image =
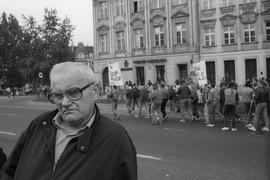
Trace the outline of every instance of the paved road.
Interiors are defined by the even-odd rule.
[[[222,180],[269,180],[270,178],[266,172],[270,172],[269,166],[270,156],[269,134],[258,134],[250,132],[243,128],[236,132],[220,132],[221,124],[217,124],[217,127],[211,129],[207,128],[200,122],[193,123],[189,122],[183,124],[178,122],[176,116],[171,117],[168,121],[159,126],[151,126],[149,119],[142,119],[130,118],[127,114],[124,106],[119,107],[122,116],[119,123],[126,127],[134,142],[138,153],[138,166],[139,180]],[[3,147],[6,153],[10,153],[16,141],[21,133],[27,126],[33,117],[45,111],[55,108],[48,103],[32,101],[34,97],[5,98],[0,97],[0,143]],[[101,110],[106,116],[111,117],[110,105],[100,105],[99,106]]]

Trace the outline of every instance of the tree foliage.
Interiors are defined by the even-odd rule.
[[[0,79],[8,86],[22,86],[22,84],[28,82],[35,83],[39,83],[38,74],[39,72],[43,72],[44,76],[43,83],[49,83],[49,72],[53,65],[60,62],[69,61],[73,61],[74,57],[73,53],[69,47],[69,43],[74,29],[69,18],[66,17],[62,20],[57,17],[57,11],[54,9],[44,9],[43,23],[39,25],[33,16],[27,17],[23,16],[24,21],[24,25],[20,26],[16,18],[11,13],[8,17],[4,12],[0,18]]]

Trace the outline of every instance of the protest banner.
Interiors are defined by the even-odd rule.
[[[111,87],[113,85],[120,86],[124,85],[121,74],[121,69],[120,71],[119,63],[117,62],[112,62],[110,63],[109,61],[108,65],[109,75],[109,83]]]
[[[190,76],[194,82],[198,82],[199,86],[205,86],[203,85],[207,84],[207,79],[206,68],[205,61],[199,61],[201,62],[194,63],[191,65],[190,72]]]

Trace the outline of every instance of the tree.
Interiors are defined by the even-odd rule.
[[[5,13],[3,13],[1,17],[0,32],[0,47],[1,51],[0,52],[1,68],[0,72],[1,74],[2,80],[6,85],[11,86],[21,86],[22,78],[22,76],[19,70],[18,62],[20,58],[21,53],[20,52],[20,47],[19,43],[22,36],[22,30],[16,18],[15,18],[11,13],[7,19],[7,17]]]

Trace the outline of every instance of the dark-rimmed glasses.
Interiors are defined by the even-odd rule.
[[[93,85],[94,84],[96,84],[93,82],[89,84],[88,84],[85,86],[81,88],[75,87],[71,88],[67,90],[63,93],[51,93],[48,95],[48,99],[52,104],[56,104],[58,105],[62,103],[64,96],[65,96],[69,99],[73,101],[76,101],[82,98],[83,96],[83,91],[87,88]]]

